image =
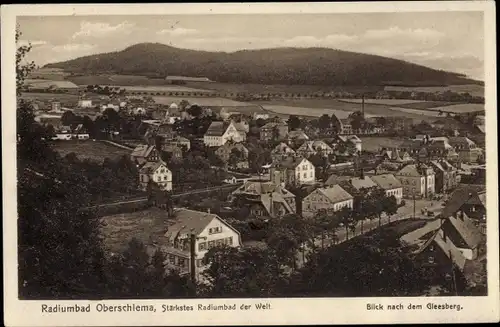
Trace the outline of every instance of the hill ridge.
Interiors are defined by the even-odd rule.
[[[437,84],[447,85],[454,84],[476,84],[480,82],[468,78],[462,74],[438,70],[402,60],[380,56],[323,47],[302,48],[298,47],[278,47],[266,49],[244,49],[231,52],[214,52],[179,48],[156,42],[146,42],[132,45],[122,50],[86,56],[62,62],[47,64],[44,68],[61,68],[68,72],[83,73],[104,73],[127,74],[157,77],[165,77],[169,75],[186,76],[202,76],[218,82],[264,84],[307,85],[384,85],[389,82],[414,85]]]

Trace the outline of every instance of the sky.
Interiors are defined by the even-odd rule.
[[[461,73],[479,80],[484,80],[484,31],[483,16],[481,12],[434,12],[416,13],[406,13],[278,14],[238,14],[184,15],[78,16],[40,16],[18,17],[17,22],[23,34],[19,44],[31,43],[33,47],[27,59],[32,60],[38,65],[67,60],[87,55],[122,50],[129,46],[144,42],[157,42],[188,49],[231,52],[239,50],[284,47],[324,47],[385,56],[400,59],[438,69]]]

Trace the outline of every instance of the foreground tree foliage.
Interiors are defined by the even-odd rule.
[[[354,239],[348,242],[313,253],[306,264],[295,277],[292,286],[291,293],[296,295],[317,296],[358,297],[375,296],[414,296],[421,295],[430,286],[431,276],[429,272],[416,265],[405,248],[401,246],[399,240],[391,235],[377,235],[372,237],[365,236]]]

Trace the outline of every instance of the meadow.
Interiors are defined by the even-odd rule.
[[[197,104],[201,106],[222,106],[220,107],[227,106],[255,106],[255,104],[250,103],[246,102],[242,102],[220,97],[209,98],[201,97],[184,97],[180,96],[176,97],[164,96],[154,96],[152,97],[155,102],[160,104],[169,105],[174,102],[178,104],[181,100],[185,100],[192,104]]]
[[[211,93],[214,91],[209,90],[193,88],[175,85],[138,85],[134,86],[120,85],[111,85],[114,87],[118,87],[126,90],[130,92],[137,92],[141,91],[146,92],[157,92],[161,93],[166,92],[196,92],[207,93]]]
[[[62,157],[72,152],[74,152],[80,160],[87,159],[99,162],[103,162],[105,158],[116,159],[124,155],[129,155],[130,151],[99,141],[88,140],[82,141],[75,140],[73,141],[54,141],[52,144],[53,147]]]
[[[339,117],[345,115],[341,112],[347,112],[347,115],[355,111],[361,111],[361,103],[354,103],[344,102],[337,99],[307,98],[301,98],[299,99],[276,99],[268,101],[260,101],[254,103],[262,105],[265,109],[283,114],[290,114],[316,117],[326,113],[334,113],[338,112]],[[366,117],[375,116],[403,116],[414,119],[416,122],[424,120],[431,121],[438,114],[433,112],[409,110],[402,108],[379,104],[365,104],[364,108]]]
[[[417,103],[421,102],[421,100],[396,99],[364,99],[365,104],[387,105],[394,106],[394,105],[398,106],[401,105]],[[361,104],[363,100],[361,99],[337,99],[342,102]]]
[[[101,228],[101,233],[103,237],[105,247],[110,251],[117,252],[124,250],[131,239],[135,238],[147,245],[151,245],[153,240],[159,240],[163,238],[167,228],[167,211],[154,207],[148,209],[134,212],[125,213],[103,216],[101,220],[103,224]]]
[[[21,99],[30,100],[39,100],[70,101],[74,101],[76,105],[77,101],[78,103],[79,96],[75,94],[61,93],[47,93],[27,92],[23,92],[21,95]]]
[[[463,85],[436,86],[387,86],[383,89],[386,91],[406,91],[413,92],[411,91],[420,92],[430,92],[432,93],[437,92],[441,92],[450,91],[460,93],[468,93],[474,96],[480,96],[484,97],[484,86],[476,84],[465,84]]]

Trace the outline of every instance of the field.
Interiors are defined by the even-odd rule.
[[[422,92],[443,92],[448,90],[453,92],[462,93],[468,93],[474,96],[480,96],[484,97],[484,86],[475,84],[470,84],[468,85],[460,85],[438,86],[425,86],[417,87],[419,86],[414,87],[392,86],[387,86],[383,89],[386,91],[408,91],[413,92],[411,91]]]
[[[401,105],[417,103],[421,102],[421,100],[396,99],[366,99],[364,100],[365,104],[371,104],[384,105],[397,106]],[[339,99],[339,101],[350,103],[352,103],[361,104],[363,100],[361,99]]]
[[[130,86],[118,85],[112,85],[113,87],[117,87],[125,89],[128,91],[135,92],[141,91],[148,92],[161,92],[159,93],[166,92],[196,92],[211,93],[211,90],[199,89],[191,88],[182,86],[174,85],[163,85],[165,86],[159,85],[158,86],[152,85]]]
[[[266,109],[272,111],[279,111],[280,114],[291,114],[309,116],[320,116],[325,113],[332,113],[339,112],[340,115],[344,115],[340,112],[347,112],[347,116],[350,112],[361,111],[361,104],[344,102],[336,99],[284,99],[254,102],[261,105]],[[412,111],[401,108],[378,104],[365,104],[365,115],[369,117],[372,116],[404,116],[409,118],[413,118],[416,122],[424,120],[433,121],[437,115],[437,113],[426,111]]]
[[[444,112],[464,113],[471,112],[482,111],[486,110],[484,104],[472,104],[466,103],[468,104],[453,104],[445,106],[439,107],[434,107],[429,109],[429,110],[438,111],[440,110]]]
[[[130,151],[104,143],[104,142],[88,140],[84,141],[55,141],[53,144],[54,149],[64,156],[72,152],[74,152],[81,159],[89,159],[100,162],[104,161],[105,158],[115,159],[120,157],[124,155],[129,155]]]
[[[403,108],[418,109],[429,109],[439,107],[443,107],[451,105],[457,104],[456,102],[436,101],[417,101],[419,102],[415,102],[406,104],[401,104],[397,106]]]
[[[166,220],[167,212],[158,208],[152,207],[141,211],[104,216],[100,219],[103,223],[101,231],[106,249],[113,252],[123,251],[129,242],[133,237],[147,245],[151,245],[154,240],[161,240],[163,238],[167,228]]]
[[[385,147],[389,148],[398,146],[402,143],[402,139],[398,137],[387,137],[367,136],[359,136],[362,141],[362,149],[366,151],[373,152],[378,152],[381,148]]]
[[[41,68],[29,74],[28,78],[37,79],[43,79],[55,81],[61,81],[65,79],[65,77],[69,75],[69,73],[65,72],[61,69],[53,68]]]
[[[197,104],[201,106],[220,106],[222,107],[227,106],[231,107],[238,106],[255,106],[255,104],[244,102],[237,101],[225,98],[216,97],[212,98],[196,97],[179,97],[157,96],[153,96],[153,98],[156,103],[168,105],[174,102],[177,103],[183,100],[187,100],[191,104]]]
[[[325,114],[331,115],[334,114],[337,118],[342,119],[348,118],[348,116],[353,112],[347,111],[331,109],[308,108],[291,106],[275,105],[263,105],[263,108],[271,112],[279,114],[279,116],[283,116],[286,117],[290,115],[304,116],[309,117],[319,117]],[[366,116],[372,116],[367,114]]]
[[[26,79],[25,81],[26,85],[36,88],[48,88],[52,86],[59,88],[77,88],[79,87],[75,84],[69,81],[65,80],[60,80],[38,79]]]
[[[32,100],[49,100],[70,101],[74,101],[76,105],[78,101],[79,96],[78,95],[63,93],[39,93],[29,92],[25,92],[21,94],[21,99]]]

